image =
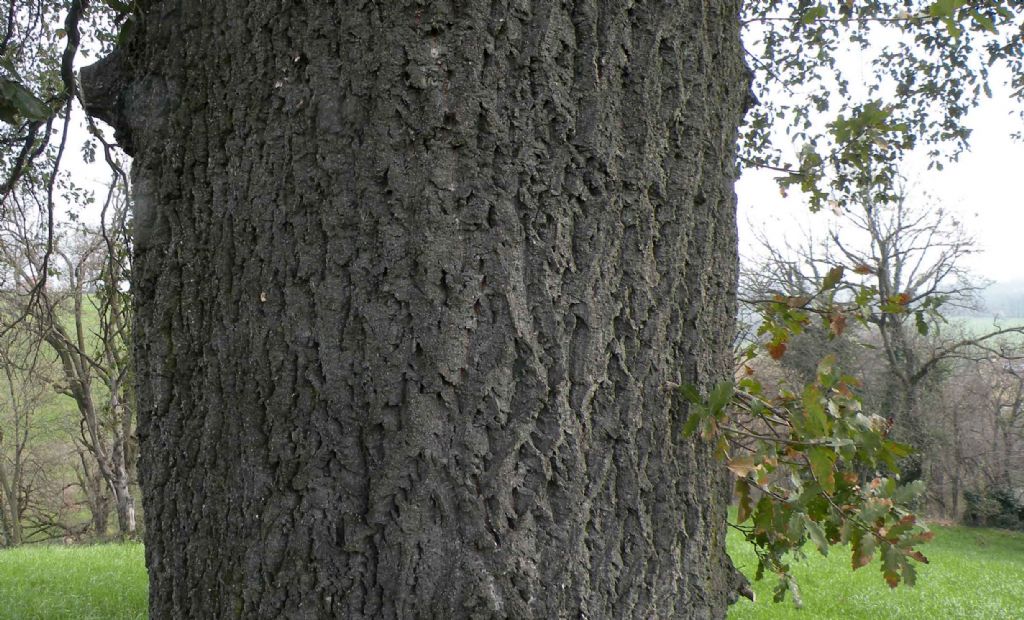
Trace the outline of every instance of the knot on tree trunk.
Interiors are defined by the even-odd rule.
[[[81,69],[82,98],[86,112],[91,116],[102,120],[111,126],[115,132],[114,136],[117,142],[126,153],[133,155],[131,139],[131,127],[125,112],[128,80],[123,56],[120,50],[116,49],[108,55],[97,62]]]

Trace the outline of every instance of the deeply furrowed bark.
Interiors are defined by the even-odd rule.
[[[684,412],[671,401],[667,383],[716,381],[728,371],[735,287],[734,142],[748,88],[738,41],[738,1],[459,0],[322,3],[183,0],[151,4],[120,56],[82,75],[90,111],[114,123],[134,162],[140,467],[153,617],[723,618],[730,574],[724,548],[725,493],[709,449],[679,438]]]

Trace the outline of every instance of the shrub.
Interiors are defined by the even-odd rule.
[[[1002,487],[990,487],[978,492],[965,492],[967,507],[965,515],[965,522],[971,525],[995,527],[1007,529],[1024,530],[1024,503],[1013,490]]]

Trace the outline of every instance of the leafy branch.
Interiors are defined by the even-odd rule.
[[[786,339],[806,328],[814,315],[820,316],[833,337],[840,336],[848,318],[865,321],[868,309],[882,307],[887,312],[907,312],[905,298],[882,299],[877,288],[847,281],[845,267],[833,267],[823,278],[816,294],[767,300],[760,305],[763,343],[749,347],[737,380],[721,382],[703,395],[695,386],[678,386],[679,395],[689,404],[683,434],[714,442],[715,453],[733,475],[738,506],[736,522],[729,524],[754,546],[758,561],[756,580],[771,572],[779,578],[774,600],[782,601],[788,592],[798,606],[802,604],[799,589],[786,558],[792,554],[799,557],[805,544],[810,542],[825,556],[833,545],[850,545],[852,569],[862,568],[878,556],[885,581],[892,587],[916,583],[916,564],[929,561],[917,547],[933,536],[918,520],[911,507],[924,491],[923,483],[900,484],[899,462],[913,453],[911,447],[888,438],[893,421],[864,411],[859,392],[861,381],[841,371],[834,356],[823,357],[812,380],[796,389],[782,387],[770,391],[760,380],[750,362],[761,347],[774,359],[784,356]],[[842,302],[837,301],[837,291],[847,291]]]

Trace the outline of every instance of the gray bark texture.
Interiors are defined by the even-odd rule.
[[[734,146],[749,87],[739,42],[739,0],[368,0],[337,3],[182,0],[144,4],[134,35],[117,55],[83,73],[86,105],[111,123],[134,162],[140,468],[153,618],[724,618],[733,572],[724,550],[725,484],[709,447],[680,439],[685,413],[665,386],[685,380],[706,386],[728,373],[735,298]]]

